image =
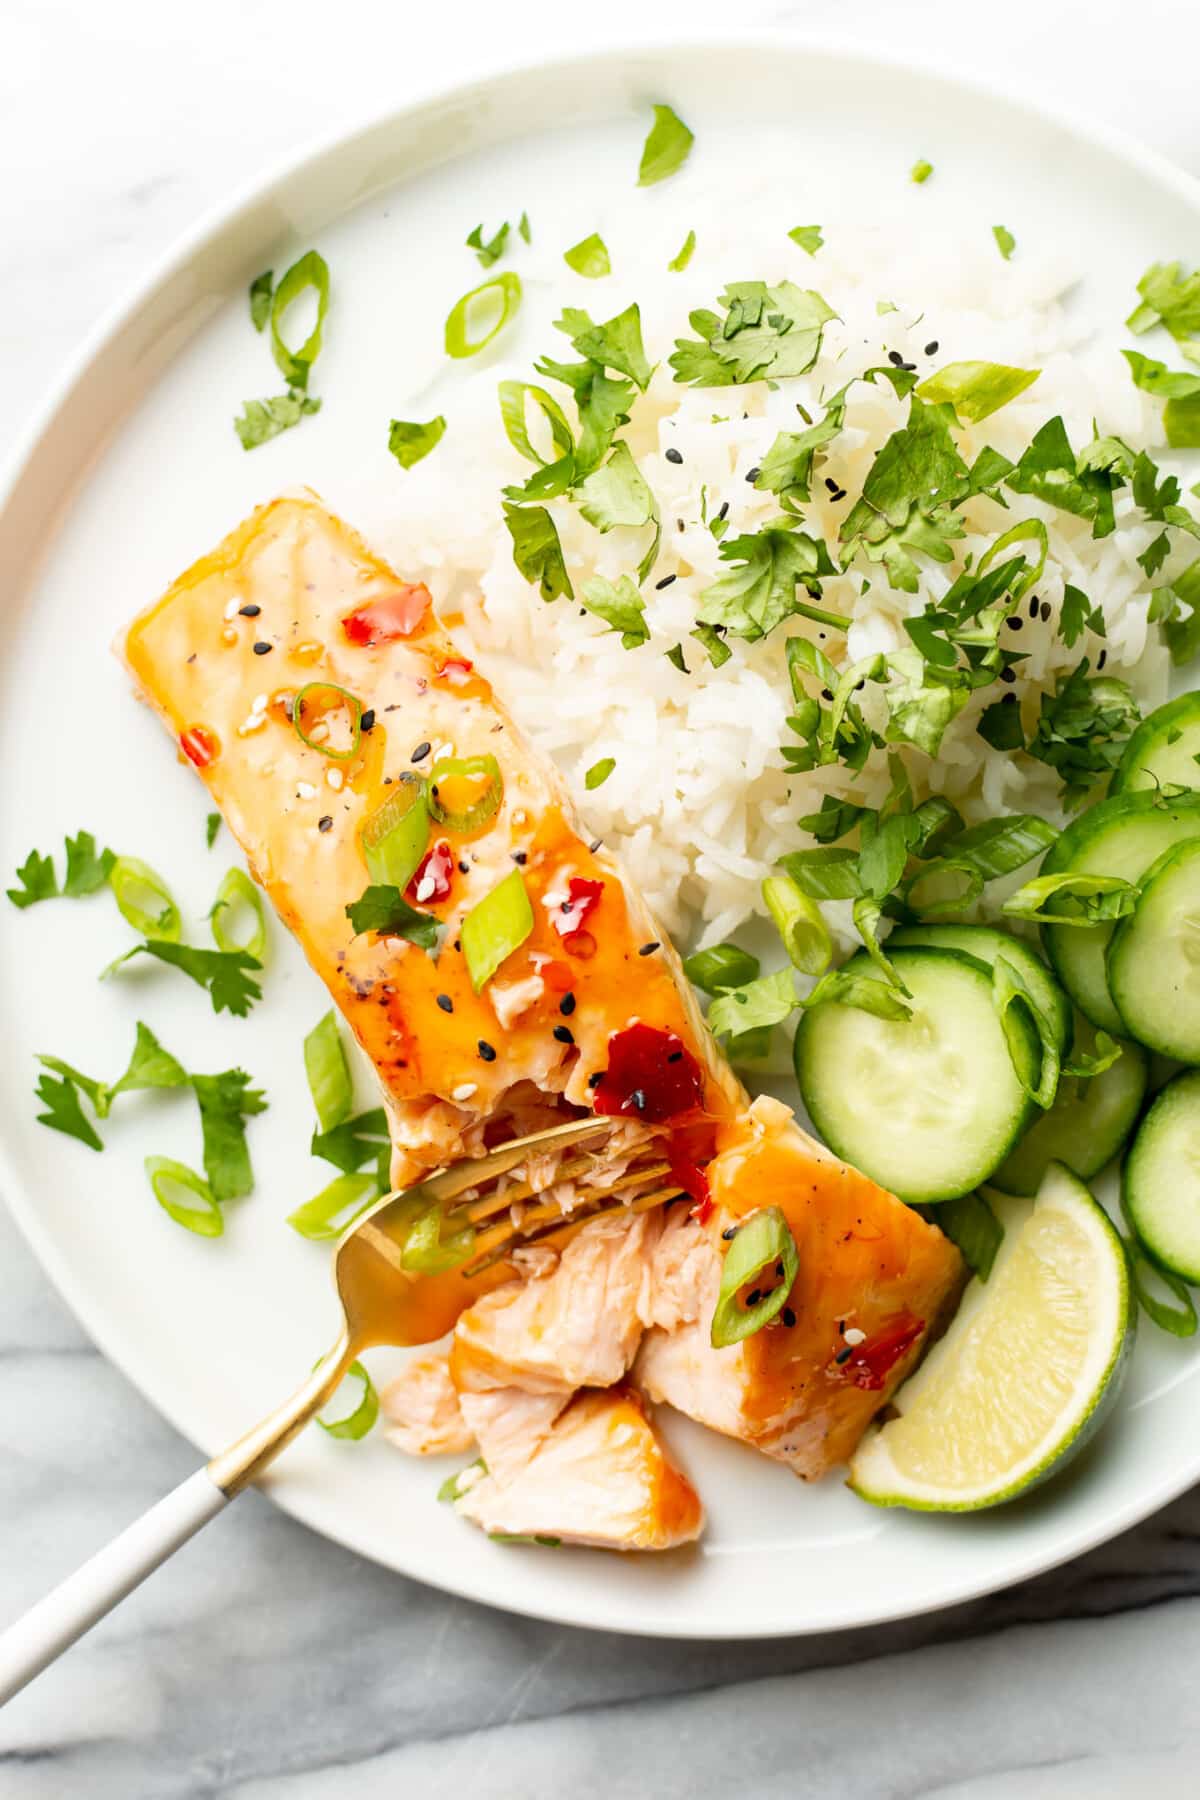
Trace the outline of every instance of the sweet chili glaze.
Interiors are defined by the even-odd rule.
[[[609,856],[588,846],[553,769],[529,749],[485,681],[442,632],[424,591],[406,583],[312,496],[299,496],[264,506],[133,623],[122,648],[134,677],[210,790],[260,881],[328,987],[378,1071],[397,1117],[416,1117],[438,1100],[460,1109],[465,1124],[490,1114],[518,1081],[563,1090],[569,1104],[592,1105],[591,1078],[608,1069],[610,1039],[636,1022],[678,1045],[698,1072],[701,1114],[715,1121],[730,1119],[745,1098],[700,1021],[674,955]],[[404,771],[428,774],[440,759],[495,756],[505,780],[501,807],[477,835],[435,827],[453,857],[447,897],[424,902],[448,928],[438,958],[399,939],[355,936],[345,911],[369,883],[358,829]],[[460,921],[516,865],[522,872],[535,920],[533,932],[477,996],[457,940]],[[295,692],[313,682],[334,684],[360,701],[365,728],[353,758],[334,761],[300,740],[288,716]],[[502,1024],[498,1013],[510,988],[531,999]]]

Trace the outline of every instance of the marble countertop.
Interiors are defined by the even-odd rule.
[[[330,1800],[475,1794],[699,1800],[743,1788],[760,1796],[1002,1800],[1191,1791],[1200,1743],[1193,1696],[1200,1657],[1200,1491],[1104,1548],[1026,1586],[954,1610],[875,1630],[757,1645],[641,1642],[511,1618],[401,1580],[314,1536],[250,1494],[0,1717],[0,1800]],[[95,319],[206,209],[294,147],[488,61],[572,46],[575,9],[529,0],[518,12],[460,0],[447,33],[436,16],[374,0],[207,0],[202,9],[131,0],[6,0],[0,29],[0,461],[64,359]],[[0,1616],[26,1604],[192,1469],[196,1455],[87,1342],[0,1209]],[[1192,69],[1200,46],[1200,19],[1174,1],[1008,0],[1000,11],[943,0],[848,0],[818,21],[846,38],[907,48],[992,77],[1125,125],[1200,174]],[[679,9],[643,0],[609,0],[587,39],[666,32]],[[818,17],[808,6],[745,0],[740,22],[799,26]],[[727,23],[726,0],[688,0],[689,26]]]

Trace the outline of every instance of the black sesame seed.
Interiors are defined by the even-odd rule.
[[[373,728],[376,721],[376,715],[374,709],[368,709],[362,713],[360,721],[360,728],[363,733],[369,733]]]
[[[836,1352],[834,1360],[836,1364],[843,1365],[849,1360],[852,1354],[852,1348],[848,1346]]]
[[[265,641],[259,640],[254,643],[253,648],[254,654],[261,656],[270,653],[272,645]]]
[[[667,1063],[677,1063],[683,1059],[683,1050],[678,1050],[668,1054],[667,1059]]]
[[[1039,598],[1035,595],[1030,602],[1029,613],[1029,617],[1033,620],[1038,619],[1039,607]]]
[[[588,1078],[588,1085],[591,1089],[597,1087],[604,1078],[605,1071],[594,1071]]]
[[[1097,661],[1097,671],[1102,670],[1105,665],[1107,658],[1107,649],[1102,649],[1099,654]]]
[[[832,691],[827,688],[823,688],[821,691],[821,697],[826,701],[831,703],[833,699]]]
[[[1011,703],[1015,704],[1017,701],[1017,697],[1014,692],[1009,691],[1002,695],[1002,701],[1006,703]]]
[[[761,468],[757,465],[748,471],[745,478],[748,484],[753,485],[758,479],[761,473]]]
[[[482,1060],[489,1063],[496,1060],[497,1053],[493,1046],[485,1040],[481,1039],[477,1041],[477,1051]]]
[[[898,368],[903,366],[903,356],[897,351],[891,350],[887,352],[888,359],[894,366]]]
[[[240,616],[249,618],[258,617],[261,612],[261,607],[253,602],[242,606],[238,609]]]
[[[723,520],[727,517],[729,510],[729,501],[724,501],[716,516],[717,520]]]
[[[412,753],[410,760],[414,763],[420,762],[430,754],[431,748],[431,743],[426,740],[417,746]]]
[[[555,1040],[564,1044],[571,1044],[575,1042],[573,1034],[569,1027],[565,1025],[555,1025],[552,1034]]]
[[[661,591],[667,588],[677,580],[677,575],[672,573],[658,581],[655,585],[656,591]]]
[[[651,941],[639,947],[638,955],[642,957],[647,956],[655,952],[661,947],[659,941]]]
[[[562,1015],[569,1016],[574,1013],[576,1006],[576,997],[573,992],[569,992],[564,995],[559,1004],[559,1010]]]
[[[721,1234],[722,1238],[727,1241],[731,1240],[736,1236],[738,1228],[736,1225],[731,1225],[723,1230]]]
[[[1023,629],[1023,625],[1024,621],[1018,616],[1014,616],[1007,619],[1006,623],[1009,629],[1016,631]]]
[[[790,1328],[795,1326],[796,1322],[796,1315],[793,1309],[789,1306],[785,1306],[782,1311],[781,1317],[784,1325]]]
[[[784,1267],[782,1261],[777,1261],[775,1268],[775,1273],[777,1278],[782,1278],[784,1274]]]
[[[762,1297],[760,1288],[755,1288],[747,1295],[745,1304],[747,1308],[751,1308],[758,1304]]]
[[[595,854],[601,847],[602,843],[602,839],[595,839],[589,846],[590,853]]]
[[[677,465],[682,464],[684,459],[681,453],[677,448],[672,447],[665,450],[665,458],[670,462]]]
[[[458,866],[459,872],[465,875],[469,873],[470,865],[465,858],[459,861]]]
[[[924,354],[928,356],[932,356],[936,354],[939,348],[939,344],[937,340],[931,340],[924,348]]]
[[[1043,602],[1040,607],[1040,616],[1042,621],[1045,622],[1049,620],[1051,616],[1051,608],[1049,603]]]
[[[825,486],[830,493],[836,492],[839,484],[830,477],[825,477]]]
[[[512,860],[518,865],[523,866],[528,862],[527,852],[519,850],[512,852]]]
[[[1000,679],[1009,684],[1015,683],[1016,678],[1015,671],[1010,667],[1005,667],[1000,674]]]
[[[328,832],[332,827],[333,821],[331,815],[323,815],[318,822],[318,830],[323,833]]]
[[[444,994],[437,994],[436,1001],[439,1008],[448,1014],[454,1012],[454,1005],[451,996]]]

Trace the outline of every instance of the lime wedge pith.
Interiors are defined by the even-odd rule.
[[[1132,1343],[1135,1317],[1124,1250],[1110,1220],[1082,1182],[1060,1164],[1050,1164],[1033,1205],[1000,1199],[995,1206],[1006,1233],[988,1282],[971,1281],[951,1328],[893,1400],[898,1416],[865,1437],[850,1464],[850,1487],[875,1505],[946,1511],[975,1510],[1015,1498],[1059,1470],[1095,1430],[1117,1394]]]

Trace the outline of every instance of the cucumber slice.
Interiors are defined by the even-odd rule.
[[[1120,921],[1113,932],[1106,959],[1109,990],[1130,1034],[1149,1048],[1187,1064],[1200,1064],[1200,839],[1189,839],[1166,852],[1146,873],[1141,897],[1133,914]]]
[[[1173,784],[1200,789],[1200,693],[1190,692],[1164,704],[1149,715],[1129,738],[1122,760],[1111,781],[1109,792],[1113,794]]]
[[[830,1001],[807,1010],[794,1040],[796,1077],[815,1128],[835,1152],[910,1203],[935,1203],[968,1193],[996,1169],[1030,1121],[1034,1108],[1019,1082],[992,995],[991,971],[985,963],[951,948],[909,947],[890,953],[891,962],[913,997],[914,1011],[909,1021],[891,1021]],[[1025,1037],[1031,1063],[1039,1051],[1034,1031],[1024,1014],[1016,1014],[1012,1026]],[[846,967],[866,977],[875,972],[869,957],[861,952]]]
[[[1035,1195],[1051,1161],[1059,1162],[1085,1181],[1099,1173],[1112,1160],[1132,1130],[1142,1106],[1148,1079],[1148,1059],[1139,1045],[1125,1041],[1120,1058],[1110,1068],[1089,1080],[1063,1076],[1054,1107],[1035,1121],[991,1180],[1005,1193],[1027,1196]],[[1075,1045],[1090,1055],[1095,1043],[1092,1027],[1080,1017],[1076,1022]]]
[[[1161,855],[1186,838],[1200,836],[1200,793],[1164,803],[1153,793],[1135,791],[1110,797],[1085,812],[1068,827],[1043,861],[1041,873],[1101,873],[1137,882]],[[1122,1037],[1127,1030],[1108,990],[1105,958],[1113,927],[1043,926],[1043,944],[1055,974],[1074,1002],[1093,1024]]]
[[[1190,1284],[1200,1284],[1200,1071],[1189,1071],[1175,1077],[1156,1098],[1144,1118],[1124,1165],[1121,1201],[1131,1225],[1152,1259]]]
[[[1041,1010],[1055,1027],[1061,1056],[1067,1056],[1073,1041],[1074,1019],[1070,1001],[1034,949],[1024,940],[1008,932],[976,924],[932,923],[923,925],[898,927],[888,937],[885,948],[920,947],[946,948],[970,955],[992,967],[1001,952],[1016,967]]]

